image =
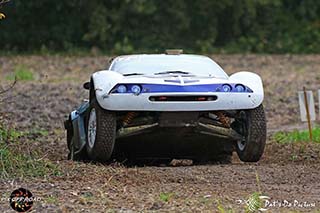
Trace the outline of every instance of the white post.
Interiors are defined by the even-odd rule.
[[[306,91],[307,96],[307,100],[310,117],[311,122],[316,120],[315,106],[314,103],[313,92],[311,91]],[[298,93],[299,101],[300,111],[301,121],[306,122],[308,121],[307,117],[307,113],[306,108],[304,97],[304,93],[303,91],[299,91]],[[320,96],[320,89],[319,91],[319,98]]]

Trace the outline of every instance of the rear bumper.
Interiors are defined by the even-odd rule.
[[[216,93],[155,93],[149,94],[147,93],[138,95],[130,94],[119,94],[101,95],[97,94],[97,99],[101,107],[107,110],[120,111],[202,111],[225,110],[229,110],[252,109],[258,107],[262,103],[263,99],[263,94],[249,93],[220,93],[222,92]],[[164,101],[158,101],[154,102],[149,100],[150,96],[189,96],[207,96],[211,95],[213,96],[217,96],[217,100],[211,101],[172,101],[168,102]]]

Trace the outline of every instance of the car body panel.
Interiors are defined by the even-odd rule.
[[[133,110],[142,111],[146,110],[150,111],[193,111],[224,110],[247,109],[251,109],[259,106],[263,101],[264,95],[262,82],[259,76],[250,72],[241,72],[233,74],[227,79],[213,78],[209,76],[168,75],[160,76],[149,75],[139,76],[123,76],[119,73],[112,71],[101,71],[93,74],[92,77],[98,102],[100,106],[107,110],[122,110],[126,111]],[[149,101],[150,95],[182,95],[186,96],[191,95],[218,95],[218,101],[208,102],[196,102],[192,103],[188,102],[182,102],[170,103],[162,102],[154,103]],[[110,94],[113,88],[119,84],[136,84],[140,85],[145,84],[157,84],[164,87],[164,92],[152,93],[143,93],[138,95],[130,94]],[[220,84],[242,84],[249,87],[254,92],[250,94],[231,92],[225,92],[225,93],[213,91],[212,92],[206,91],[199,93],[197,87],[203,87],[203,85],[211,85]],[[167,87],[178,86],[182,88],[186,88],[193,86],[195,92],[185,89],[187,92],[170,92],[165,89],[167,84]]]
[[[116,94],[105,96],[97,96],[97,99],[101,107],[105,109],[117,111],[121,110],[122,111],[186,111],[205,111],[222,110],[251,109],[256,107],[261,104],[263,98],[261,95],[257,94],[246,93],[242,94],[232,93],[225,94],[211,93],[188,93],[184,92],[183,95],[185,96],[189,95],[196,96],[211,95],[215,95],[219,98],[215,101],[211,101],[179,102],[153,102],[149,100],[151,94],[141,94],[137,96],[133,94]],[[152,96],[177,96],[181,95],[181,93],[152,93]]]
[[[70,121],[72,124],[74,141],[73,141],[75,149],[76,150],[82,150],[86,143],[86,138],[85,121],[84,117],[86,112],[89,107],[89,102],[85,101],[86,102],[82,103],[78,109],[71,112],[70,116],[71,120]]]
[[[142,54],[138,55],[134,55],[120,56],[114,59],[109,68],[109,70],[118,72],[122,74],[131,73],[135,73],[152,74],[165,71],[183,71],[192,73],[200,75],[210,75],[211,77],[227,79],[228,77],[221,67],[218,64],[208,57],[199,55],[183,54],[176,55],[158,54]]]

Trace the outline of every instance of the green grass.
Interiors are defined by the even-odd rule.
[[[0,178],[8,178],[31,177],[41,177],[54,175],[55,176],[61,175],[61,170],[57,165],[46,159],[41,158],[37,150],[26,150],[26,145],[19,142],[19,138],[25,133],[17,131],[13,129],[8,130],[0,126]]]
[[[14,73],[6,77],[7,80],[14,80],[16,78],[17,80],[26,81],[30,81],[34,80],[34,75],[33,73],[27,66],[23,65],[17,65],[14,69]]]
[[[46,203],[53,204],[58,204],[58,198],[52,195],[48,196],[45,200]]]
[[[166,193],[162,192],[161,194],[160,192],[159,198],[160,196],[160,200],[164,202],[168,202],[171,198],[173,195],[173,193]]]
[[[220,201],[221,200],[217,200],[217,212],[220,213],[234,213],[235,211],[231,208],[224,207]]]
[[[35,128],[27,131],[17,131],[13,128],[5,129],[7,128],[1,128],[0,126],[0,141],[10,142],[14,142],[15,141],[19,138],[24,137],[32,137],[34,140],[40,137],[45,137],[49,135],[49,133],[48,131],[43,129],[39,129]]]
[[[48,136],[49,134],[48,130],[40,129],[32,129],[29,131],[25,132],[25,134],[30,135],[37,135],[44,136]]]
[[[274,134],[273,138],[274,138],[276,142],[283,144],[292,143],[302,142],[306,142],[310,141],[309,136],[309,132],[310,131],[306,130],[301,131],[295,130],[291,132],[283,132],[281,131]],[[313,138],[313,142],[318,143],[320,143],[320,127],[316,127],[312,129]]]
[[[0,142],[5,141],[13,141],[17,139],[19,137],[23,135],[23,133],[18,131],[16,131],[13,129],[6,129],[0,126]]]

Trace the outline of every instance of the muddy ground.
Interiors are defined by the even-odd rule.
[[[265,107],[268,123],[269,136],[265,153],[260,163],[241,163],[235,153],[231,164],[214,163],[203,165],[192,165],[189,161],[176,162],[171,165],[127,166],[117,162],[107,165],[89,163],[73,162],[66,159],[67,151],[63,122],[66,115],[88,96],[87,91],[82,89],[82,83],[86,81],[92,72],[107,67],[108,57],[17,56],[11,57],[0,57],[1,86],[11,83],[7,78],[17,66],[23,66],[33,71],[35,79],[30,81],[19,81],[14,88],[6,95],[12,97],[2,104],[0,111],[6,115],[6,124],[21,131],[47,131],[48,134],[34,134],[30,137],[20,137],[21,143],[30,150],[37,150],[41,157],[38,161],[45,159],[58,166],[61,172],[57,175],[33,178],[27,177],[5,178],[0,181],[0,212],[12,212],[6,199],[14,189],[21,187],[29,189],[36,196],[42,200],[34,203],[33,212],[149,212],[157,211],[166,212],[219,212],[218,208],[231,209],[236,212],[244,211],[244,204],[239,204],[240,200],[246,200],[251,193],[261,190],[262,194],[270,197],[270,201],[288,201],[296,204],[295,200],[300,203],[315,204],[311,207],[268,207],[270,212],[307,211],[315,212],[320,211],[320,162],[319,153],[320,147],[316,144],[277,144],[272,137],[275,131],[305,127],[299,121],[299,113],[297,91],[304,86],[315,91],[320,87],[320,55],[297,56],[287,55],[215,55],[212,56],[229,74],[242,70],[254,71],[262,76],[265,87]],[[260,180],[257,185],[256,173]]]

